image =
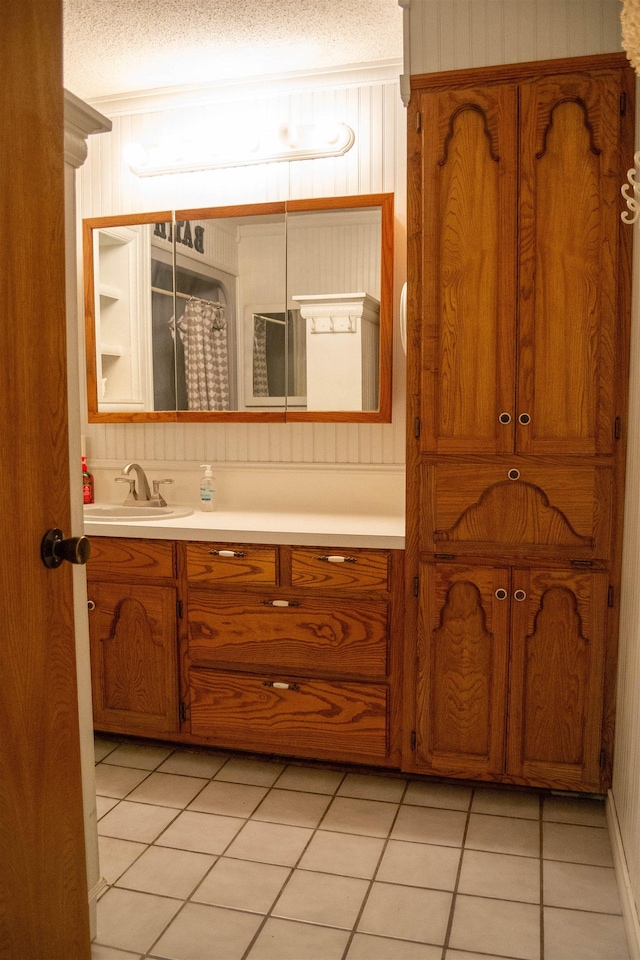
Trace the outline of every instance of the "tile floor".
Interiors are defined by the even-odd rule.
[[[453,960],[512,958],[519,960],[629,960],[602,801],[421,781],[161,746],[138,745],[100,739],[95,742],[101,871],[109,886],[98,902],[98,929],[92,960]]]

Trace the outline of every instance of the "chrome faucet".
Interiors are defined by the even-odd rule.
[[[124,501],[124,505],[136,505],[149,504],[151,501],[151,495],[148,481],[144,471],[138,463],[132,462],[123,467],[121,476],[115,478],[115,482],[129,482],[129,491]],[[130,476],[131,471],[135,471],[136,477]],[[138,482],[138,489],[136,489],[136,478]]]

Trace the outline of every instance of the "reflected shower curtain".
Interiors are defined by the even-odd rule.
[[[267,320],[263,317],[254,314],[253,364],[253,393],[254,397],[265,397],[269,396],[267,369],[266,336],[267,328]]]
[[[224,316],[224,307],[220,303],[193,298],[187,301],[183,315],[177,322],[177,327],[184,349],[188,410],[228,411],[230,405],[229,363],[227,337],[227,322]]]

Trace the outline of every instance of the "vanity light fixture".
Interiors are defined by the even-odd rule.
[[[274,129],[214,140],[164,140],[152,146],[130,143],[123,149],[123,157],[133,173],[140,177],[192,172],[284,161],[318,159],[342,156],[350,150],[355,140],[354,130],[344,123],[335,121],[321,121],[314,124],[297,125],[286,123]]]

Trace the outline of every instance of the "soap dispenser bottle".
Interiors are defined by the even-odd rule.
[[[200,502],[201,510],[207,512],[213,511],[216,507],[216,482],[214,477],[213,477],[210,464],[201,464],[201,467],[204,468],[205,472],[200,481]]]

